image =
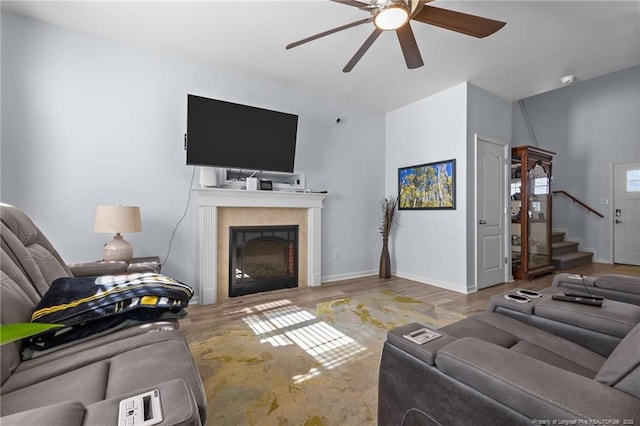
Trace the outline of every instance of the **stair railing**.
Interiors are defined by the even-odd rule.
[[[588,211],[596,215],[601,218],[604,218],[604,215],[595,210],[569,193],[563,190],[556,190],[552,191],[554,195],[563,195],[567,197],[573,201],[573,202],[578,204],[583,207]]]

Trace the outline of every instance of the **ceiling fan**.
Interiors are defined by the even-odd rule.
[[[370,17],[340,26],[317,34],[287,45],[285,49],[290,49],[331,34],[370,22],[374,24],[374,30],[345,66],[343,72],[350,72],[383,31],[395,30],[408,68],[413,69],[424,65],[417,43],[409,22],[413,20],[436,26],[478,38],[483,38],[496,32],[507,23],[490,19],[426,5],[433,0],[373,0],[369,3],[353,0],[330,0],[335,2],[355,7],[370,12]]]

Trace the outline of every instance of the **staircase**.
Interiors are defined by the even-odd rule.
[[[565,241],[565,232],[553,231],[552,234],[552,263],[557,270],[565,270],[579,267],[588,264],[592,262],[593,253],[578,251],[578,247],[579,243]]]

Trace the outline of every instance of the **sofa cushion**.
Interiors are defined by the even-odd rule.
[[[78,401],[87,405],[104,399],[109,377],[109,361],[103,361],[70,371],[13,391],[14,392],[2,393],[2,405],[0,409],[3,416],[23,411],[67,401]],[[13,380],[15,373],[8,381]]]
[[[181,332],[174,330],[167,331],[157,331],[134,335],[119,339],[112,339],[112,335],[107,335],[85,342],[77,348],[73,345],[65,349],[47,354],[30,360],[22,361],[12,376],[2,387],[2,392],[11,392],[17,389],[33,385],[39,381],[48,379],[58,375],[64,374],[75,369],[113,358],[128,351],[153,345],[174,341],[183,342],[184,338]],[[122,335],[125,330],[113,334],[117,337]]]
[[[206,403],[199,375],[185,341],[180,332],[167,332],[149,333],[132,337],[128,344],[117,346],[117,352],[109,345],[94,348],[65,357],[58,357],[48,362],[46,358],[22,362],[17,370],[10,376],[2,387],[2,415],[5,415],[66,401],[78,401],[86,405],[175,379],[183,379],[193,391],[202,419],[206,414]],[[164,340],[154,341],[158,333],[165,333]]]
[[[595,378],[596,381],[618,388],[639,398],[640,398],[640,323],[626,336],[604,363]]]
[[[82,426],[85,413],[85,408],[80,402],[75,401],[71,402],[65,402],[21,412],[2,417],[2,425],[6,426],[45,425],[50,426]]]
[[[640,294],[640,277],[617,274],[606,274],[596,278],[594,284],[595,287],[606,289],[610,289],[630,293]]]
[[[483,312],[441,328],[442,331],[456,338],[473,337],[519,352],[528,356],[558,367],[563,368],[593,379],[605,361],[604,357],[572,342],[501,314],[490,312]]]
[[[441,372],[481,393],[486,397],[505,405],[533,420],[526,423],[503,421],[498,424],[534,424],[545,419],[556,419],[556,424],[593,424],[590,419],[635,419],[640,413],[637,399],[584,377],[535,359],[528,358],[509,350],[475,338],[462,338],[442,348],[436,356],[436,365]],[[473,397],[468,391],[463,391],[459,397],[463,404],[467,397]],[[479,418],[475,424],[497,424],[494,422],[488,423]],[[448,425],[459,423],[449,419]]]

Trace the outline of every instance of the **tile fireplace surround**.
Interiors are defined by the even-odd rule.
[[[321,211],[326,194],[277,191],[254,191],[207,188],[194,189],[198,197],[198,208],[199,220],[198,227],[199,249],[199,298],[201,304],[211,304],[222,298],[228,298],[229,291],[228,272],[229,240],[229,226],[288,225],[299,225],[299,286],[318,286],[321,282]]]

